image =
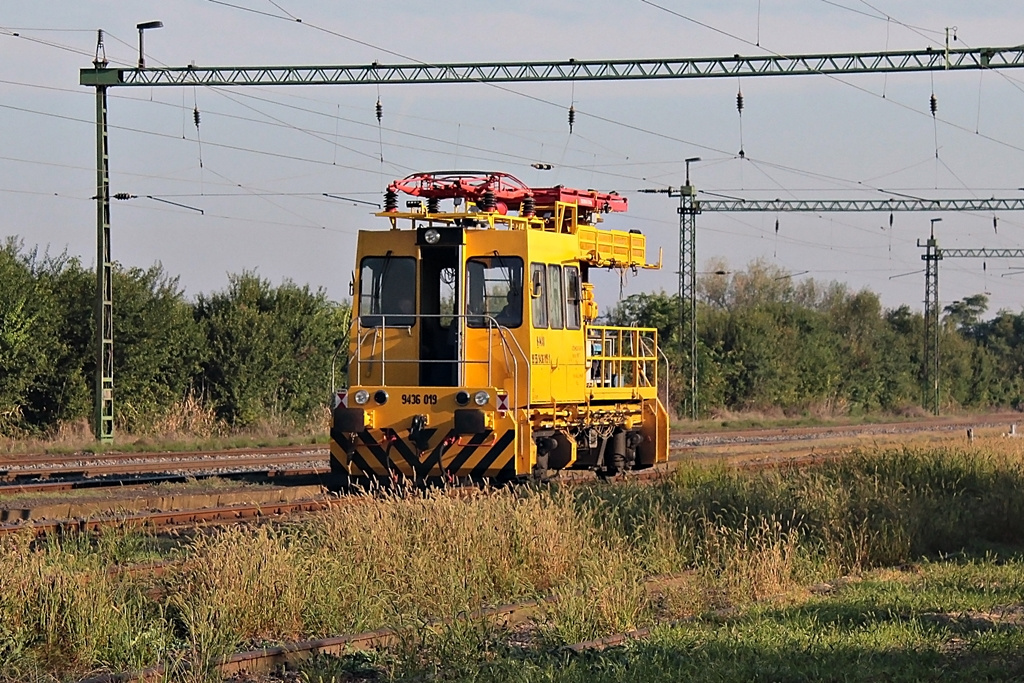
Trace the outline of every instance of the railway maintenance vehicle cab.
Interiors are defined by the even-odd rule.
[[[490,172],[432,172],[412,175],[389,185],[380,217],[390,222],[390,229],[358,232],[346,387],[334,394],[330,449],[334,472],[356,478],[487,478],[503,480],[545,475],[551,469],[590,469],[606,475],[668,461],[668,415],[659,395],[660,355],[656,329],[597,325],[598,306],[590,276],[595,268],[630,269],[661,267],[646,262],[644,234],[600,228],[604,215],[627,210],[627,199],[616,194],[562,187],[530,188],[509,174]],[[400,208],[400,193],[408,197]]]

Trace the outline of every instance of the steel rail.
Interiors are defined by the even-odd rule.
[[[819,438],[843,438],[866,431],[896,434],[914,433],[921,431],[952,431],[968,428],[1003,426],[1011,416],[992,416],[971,421],[934,421],[860,426],[852,425],[824,428],[800,428],[769,430],[769,434],[751,432],[729,433],[697,435],[673,434],[674,438],[691,436],[687,445],[673,447],[673,454],[682,455],[699,448],[721,449],[737,446],[791,442],[812,442]],[[225,514],[212,507],[174,512],[158,512],[146,515],[138,514],[128,518],[110,518],[58,520],[0,525],[0,534],[31,528],[37,535],[57,531],[95,531],[101,528],[121,525],[155,527],[161,524],[190,524],[192,518],[202,518],[206,521],[241,521],[259,514],[258,510],[276,510],[287,503],[272,501],[243,509],[232,505]],[[746,453],[731,457],[727,454],[707,454],[694,462],[713,460],[734,468],[750,471],[786,468],[802,468],[836,460],[847,454],[848,450],[838,444],[833,448],[815,451],[813,446],[806,450],[765,457],[759,454]],[[677,457],[674,462],[616,476],[614,480],[641,483],[655,483],[669,478],[680,461]],[[551,480],[568,486],[594,484],[599,478],[591,471],[560,471]],[[369,499],[362,497],[350,496],[331,499],[336,504],[352,504]],[[478,489],[474,487],[450,489],[452,495],[475,495]],[[240,478],[267,474],[263,472],[241,472],[228,475],[218,474],[210,475]],[[326,472],[315,469],[311,473],[318,476]],[[9,486],[9,490],[16,491],[25,487]]]
[[[110,527],[137,529],[230,522],[248,521],[303,512],[317,512],[352,503],[351,499],[321,498],[296,501],[283,501],[254,504],[235,505],[168,511],[144,512],[116,518],[41,520],[0,524],[0,535],[23,533],[31,533],[37,536],[56,533],[79,532],[95,532]]]
[[[17,482],[0,484],[0,495],[46,493],[88,489],[114,488],[121,490],[128,488],[141,488],[158,484],[181,483],[203,479],[222,478],[234,481],[295,479],[331,475],[330,468],[326,465],[322,467],[248,470],[228,473],[222,472],[195,472],[172,474],[140,475],[129,475],[122,477],[80,478],[27,483]]]
[[[291,642],[278,646],[235,653],[224,657],[215,667],[217,673],[223,677],[245,675],[250,676],[269,673],[284,667],[292,667],[317,655],[330,655],[337,656],[351,652],[382,648],[400,643],[404,632],[400,629],[386,627],[376,630],[325,638]],[[425,624],[427,628],[436,629],[455,622],[486,619],[497,620],[505,627],[523,623],[537,617],[545,607],[559,602],[558,594],[475,610],[452,619],[435,619]],[[130,681],[148,682],[165,680],[169,671],[164,667],[153,667],[139,672],[103,674],[83,680],[78,683],[120,683]],[[644,584],[649,592],[691,576],[691,571],[649,577]]]
[[[148,461],[132,463],[61,465],[49,467],[0,468],[0,480],[10,481],[20,479],[43,479],[73,476],[84,478],[105,475],[123,475],[181,471],[198,472],[211,470],[234,469],[247,467],[266,468],[270,466],[304,463],[322,459],[322,455],[295,454],[291,455],[221,458]]]
[[[412,63],[353,65],[267,66],[198,66],[151,68],[111,68],[104,65],[81,69],[80,85],[104,87],[120,86],[190,86],[343,85],[483,82],[498,83],[552,81],[599,81],[867,73],[1016,68],[1024,66],[1024,46],[961,49],[838,53],[631,60],[569,60],[547,61],[448,63],[438,64]]]
[[[81,453],[70,455],[53,455],[45,453],[29,454],[13,454],[0,456],[0,469],[10,466],[57,464],[88,461],[97,461],[113,462],[131,460],[170,458],[203,458],[221,456],[252,456],[309,452],[328,453],[327,445],[309,444],[305,445],[185,451],[169,451],[98,453]]]

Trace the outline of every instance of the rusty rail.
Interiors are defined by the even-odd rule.
[[[42,467],[26,467],[22,469],[13,469],[0,466],[0,478],[9,481],[21,479],[48,479],[54,477],[96,477],[106,475],[144,474],[162,472],[187,471],[201,471],[223,469],[228,470],[241,467],[255,467],[264,468],[268,466],[298,464],[320,459],[318,455],[302,453],[290,455],[254,456],[240,455],[236,457],[228,457],[196,459],[165,459],[131,463],[67,465],[61,465]]]
[[[235,653],[224,657],[214,668],[223,677],[242,674],[255,675],[268,673],[286,666],[293,666],[318,655],[341,655],[349,652],[385,648],[402,642],[403,630],[399,628],[383,628],[356,634],[292,642],[278,646]],[[436,629],[460,620],[494,619],[504,627],[520,624],[537,617],[545,608],[558,602],[558,594],[545,597],[480,609],[461,615],[454,620],[435,619],[427,624],[427,628]],[[168,673],[166,667],[153,667],[139,672],[104,674],[85,679],[78,683],[122,683],[131,682],[147,683],[165,680]],[[649,577],[645,583],[648,591],[690,576],[691,571]]]
[[[233,505],[169,511],[143,512],[118,517],[54,520],[40,520],[0,524],[0,535],[19,533],[31,533],[38,536],[44,534],[78,532],[93,532],[108,528],[150,529],[161,527],[247,521],[299,513],[323,511],[340,505],[349,504],[352,500],[326,497],[296,501],[281,501],[253,504]]]
[[[140,488],[157,484],[180,483],[196,480],[215,478],[222,478],[238,481],[301,479],[331,475],[329,465],[319,467],[277,469],[247,470],[229,473],[221,472],[194,472],[170,474],[138,475],[129,475],[117,477],[105,477],[66,479],[51,481],[25,483],[17,482],[0,484],[0,496],[7,494],[48,493],[85,489],[106,488],[115,488],[122,490],[129,488]]]

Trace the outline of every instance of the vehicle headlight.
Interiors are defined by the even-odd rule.
[[[389,397],[387,392],[382,389],[375,392],[374,396],[375,402],[381,405],[386,403]]]
[[[424,234],[424,239],[428,244],[432,245],[436,245],[440,240],[441,235],[439,231],[435,229],[428,229]]]
[[[475,403],[479,406],[484,406],[489,402],[490,398],[488,392],[482,390],[475,393],[473,398]]]
[[[468,392],[464,390],[461,390],[456,394],[455,399],[456,403],[461,406],[464,406],[468,404],[470,400],[470,396]]]
[[[370,395],[368,391],[361,389],[356,391],[353,395],[354,402],[358,405],[365,405],[369,401]]]

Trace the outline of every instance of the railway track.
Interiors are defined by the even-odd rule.
[[[376,630],[325,638],[291,642],[278,646],[239,652],[224,657],[213,668],[216,673],[225,678],[232,676],[252,676],[290,669],[319,655],[339,656],[353,652],[387,648],[402,643],[403,632],[394,628],[382,628]],[[476,610],[454,620],[436,619],[424,625],[426,629],[436,631],[457,621],[487,621],[506,629],[542,618],[545,609],[557,603],[558,597],[554,595],[545,597]],[[122,683],[133,682],[146,683],[167,680],[168,676],[177,673],[160,666],[137,672],[103,674],[84,679],[78,683]],[[650,577],[644,585],[648,592],[656,592],[667,586],[690,576],[691,572]],[[567,646],[576,651],[579,645]]]
[[[674,453],[688,452],[701,447],[763,445],[855,437],[898,437],[927,432],[964,432],[969,428],[976,430],[989,429],[1013,431],[1016,423],[1024,419],[1022,413],[1002,413],[993,415],[956,418],[946,418],[871,424],[731,430],[711,432],[693,432],[675,431],[670,434],[670,447]]]
[[[11,481],[30,479],[47,479],[59,477],[95,477],[114,474],[119,475],[144,474],[161,472],[228,470],[250,467],[263,469],[303,464],[315,461],[326,463],[327,449],[320,447],[305,446],[300,448],[272,449],[177,453],[154,453],[24,457],[0,460],[0,480]]]
[[[159,484],[180,483],[205,479],[218,478],[234,481],[251,482],[288,480],[289,483],[303,483],[307,481],[320,480],[330,475],[330,468],[327,464],[316,467],[291,467],[287,469],[248,469],[235,472],[219,472],[215,471],[168,474],[132,474],[100,477],[90,477],[27,482],[17,481],[0,484],[0,500],[6,494],[30,494],[53,493],[87,489],[115,488],[121,491],[128,489],[141,489]]]
[[[105,453],[80,453],[69,455],[54,455],[45,453],[0,455],[0,467],[19,466],[28,466],[42,464],[51,466],[82,461],[91,461],[108,463],[139,460],[186,458],[199,459],[214,458],[224,456],[289,454],[310,452],[327,454],[326,446],[308,444],[304,445],[258,447],[208,450],[134,452],[134,453],[117,452]]]
[[[4,493],[40,493],[109,486],[127,487],[214,477],[259,481],[283,480],[303,484],[324,483],[329,470],[325,449],[307,446],[246,451],[216,451],[182,454],[113,454],[98,456],[60,456],[56,458],[11,458],[0,462],[0,477],[9,483],[0,484],[0,501]],[[687,457],[720,459],[746,469],[807,465],[841,456],[844,447],[815,449],[822,442],[864,437],[898,439],[920,432],[952,433],[961,430],[1008,429],[1016,415],[999,415],[970,419],[908,422],[887,424],[750,430],[699,434],[678,432],[672,434],[673,459],[677,461]],[[7,518],[9,523],[0,525],[0,535],[29,529],[38,534],[66,531],[93,531],[112,525],[152,528],[168,525],[226,523],[327,509],[340,499],[316,496],[300,501],[265,501],[249,504],[225,505],[209,503],[170,510],[138,510],[127,516],[104,517],[93,514],[64,519],[36,519],[31,509]],[[595,481],[593,473],[563,472],[555,480],[568,486]],[[632,481],[647,481],[665,477],[671,469],[660,467],[628,475]],[[769,446],[770,450],[731,456],[744,448]]]
[[[306,445],[298,446],[208,451],[92,454],[52,456],[44,454],[0,457],[0,482],[76,477],[82,479],[111,475],[139,475],[158,472],[211,471],[250,467],[269,470],[270,466],[281,468],[319,460],[326,462],[328,451],[323,446]],[[855,436],[895,437],[929,431],[952,431],[968,429],[1009,428],[1020,414],[1002,414],[984,417],[876,424],[699,432],[674,431],[670,436],[671,453],[677,458],[701,449],[810,442]]]
[[[38,535],[61,533],[93,532],[112,527],[132,529],[153,529],[180,526],[194,526],[264,520],[270,518],[303,513],[324,511],[347,503],[343,499],[321,496],[295,501],[282,501],[163,511],[148,511],[111,518],[84,518],[35,520],[22,523],[9,523],[0,525],[0,535],[29,532]]]
[[[797,455],[782,456],[770,462],[756,460],[733,463],[746,469],[815,463],[839,456],[836,452],[817,450],[811,445],[826,440],[853,436],[874,438],[879,435],[897,437],[923,432],[941,432],[947,441],[954,433],[968,428],[1009,430],[1010,421],[1003,416],[986,419],[862,426],[773,430],[769,432],[750,430],[741,433],[691,434],[672,434],[674,450],[681,455],[708,448],[729,450],[739,444],[744,446],[777,445],[788,442],[802,443]],[[295,666],[318,655],[341,655],[352,651],[385,648],[398,642],[403,634],[394,629],[379,629],[374,631],[284,644],[279,646],[237,653],[223,659],[215,669],[224,677],[236,676],[247,677]],[[203,510],[187,510],[139,515],[123,520],[132,525],[147,527],[161,523],[194,524],[220,523],[263,518],[278,514],[299,513],[358,503],[359,499],[326,497],[318,500],[305,500],[275,505],[228,506]],[[550,599],[542,599],[477,611],[468,617],[490,619],[501,626],[510,627],[538,618]],[[564,646],[569,654],[613,647],[648,637],[658,625]],[[149,681],[164,680],[181,672],[156,668],[128,674],[109,674],[88,679],[86,683],[113,683],[117,681]],[[102,522],[82,521],[60,523],[46,521],[39,524],[50,531],[70,530],[87,531],[100,528]],[[654,480],[669,475],[671,468],[660,468],[631,474],[629,478],[635,480]],[[568,484],[593,481],[594,477],[578,473],[565,473],[563,481]],[[660,627],[684,624],[685,620],[660,622]]]
[[[202,479],[219,478],[237,481],[279,481],[285,479],[301,483],[303,479],[323,477],[331,472],[325,449],[313,445],[281,448],[173,453],[149,453],[58,456],[22,456],[0,460],[0,501],[4,495],[53,493],[81,489],[115,488],[119,490]]]

